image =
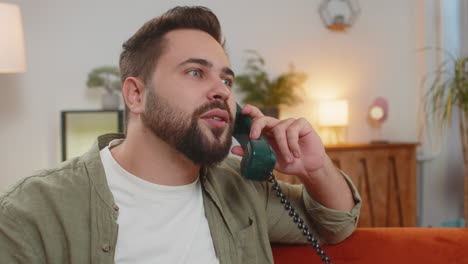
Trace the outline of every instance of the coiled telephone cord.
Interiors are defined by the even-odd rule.
[[[301,218],[294,208],[290,203],[282,192],[281,188],[280,188],[273,172],[268,172],[268,182],[273,183],[272,190],[276,191],[276,196],[281,200],[279,201],[283,204],[286,211],[289,211],[289,216],[292,217],[293,222],[296,223],[299,229],[302,230],[303,235],[306,237],[307,241],[311,243],[312,248],[314,248],[317,254],[325,264],[331,264],[331,258],[326,256],[326,252],[322,248],[322,247],[318,241],[310,231],[308,231],[308,227]]]

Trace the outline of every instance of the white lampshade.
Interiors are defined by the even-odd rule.
[[[0,73],[9,73],[26,72],[26,62],[24,48],[24,39],[23,32],[20,9],[18,5],[7,3],[0,3]]]
[[[345,100],[337,100],[333,101],[326,101],[320,102],[319,107],[319,125],[325,127],[342,127],[348,125],[348,102]]]

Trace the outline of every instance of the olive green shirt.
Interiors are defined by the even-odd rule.
[[[124,137],[118,134],[110,134],[99,137],[97,143],[83,156],[69,160],[52,169],[46,170],[26,178],[0,197],[0,263],[45,263],[50,264],[77,263],[114,263],[114,251],[119,229],[116,221],[119,215],[119,209],[108,186],[98,151],[106,146],[112,139]],[[271,183],[246,180],[239,175],[239,159],[228,158],[218,166],[203,170],[201,174],[205,212],[219,263],[273,263],[270,242],[295,243],[305,243],[305,238],[271,189]],[[323,242],[330,243],[340,242],[352,233],[356,226],[361,204],[359,194],[345,175],[357,205],[349,212],[327,209],[311,198],[301,185],[280,184],[283,191],[310,228]]]

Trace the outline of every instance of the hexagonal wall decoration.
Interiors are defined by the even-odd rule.
[[[325,0],[319,5],[319,10],[320,16],[323,22],[328,29],[336,31],[343,31],[347,28],[353,25],[356,19],[360,12],[360,8],[358,0]]]

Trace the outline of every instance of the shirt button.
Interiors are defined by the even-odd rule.
[[[115,211],[119,211],[119,209],[118,205],[114,203],[112,206],[112,207]]]
[[[105,244],[102,245],[101,248],[104,252],[109,252],[110,250],[110,245],[105,243]]]

